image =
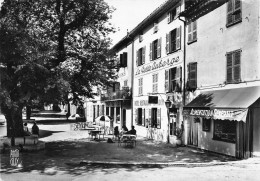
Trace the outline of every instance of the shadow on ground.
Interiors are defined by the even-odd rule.
[[[42,138],[50,136],[54,134],[54,133],[65,132],[63,131],[55,131],[43,130],[41,129],[39,133],[39,138]]]
[[[83,139],[79,140],[50,142],[46,144],[46,149],[38,152],[25,152],[20,154],[20,158],[22,159],[22,163],[19,168],[10,166],[10,160],[9,153],[1,154],[1,169],[0,173],[27,172],[35,172],[48,175],[55,175],[61,172],[74,175],[80,175],[84,173],[93,173],[103,171],[101,172],[113,173],[121,171],[117,168],[123,168],[129,171],[140,171],[144,169],[157,168],[163,168],[166,166],[153,164],[149,165],[135,165],[133,164],[129,165],[115,164],[117,165],[105,164],[83,164],[82,161],[89,161],[122,162],[134,163],[136,162],[157,163],[161,162],[187,163],[213,163],[233,161],[236,159],[229,157],[210,153],[186,147],[172,147],[166,144],[142,140],[137,140],[137,146],[133,148],[126,148],[115,143],[107,143],[106,140],[98,142],[87,139]],[[52,133],[45,132],[45,136]]]

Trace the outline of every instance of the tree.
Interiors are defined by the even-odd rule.
[[[80,103],[82,97],[91,97],[95,94],[92,89],[93,86],[107,86],[111,80],[115,78],[115,70],[117,66],[113,58],[108,60],[110,40],[107,35],[114,30],[108,25],[109,15],[112,11],[106,3],[102,0],[46,0],[42,1],[38,0],[5,0],[2,7],[0,15],[0,62],[3,68],[2,75],[2,83],[0,96],[2,109],[7,119],[7,132],[8,136],[12,136],[12,130],[15,136],[22,136],[22,108],[34,101],[50,103],[63,101],[68,102],[68,93],[74,103]]]

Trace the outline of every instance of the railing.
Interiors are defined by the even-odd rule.
[[[101,95],[101,101],[106,101],[119,99],[128,100],[132,99],[132,94],[130,89],[128,88],[123,88],[125,89],[114,92],[108,93]]]

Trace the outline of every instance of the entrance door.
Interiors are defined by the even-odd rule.
[[[190,124],[190,129],[188,143],[189,145],[198,146],[198,133],[199,123],[199,119],[194,118],[196,119],[191,119]]]
[[[125,126],[126,126],[126,109],[123,109],[123,115],[122,120],[123,118],[122,122],[122,125]]]

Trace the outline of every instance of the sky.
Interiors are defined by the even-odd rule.
[[[112,19],[110,21],[115,28],[117,32],[113,34],[110,35],[112,42],[113,46],[115,44],[123,38],[127,33],[127,29],[129,32],[133,29],[144,19],[150,14],[158,7],[166,1],[167,0],[103,0],[106,2],[111,6],[112,6],[116,9],[113,13],[112,15]],[[0,4],[2,1],[4,0],[0,0]]]
[[[124,37],[126,36],[128,30],[129,32],[133,29],[144,19],[150,14],[158,7],[166,1],[167,0],[103,0],[106,2],[111,6],[112,6],[117,9],[113,12],[111,21],[110,21],[117,31],[116,33],[110,35],[113,41],[113,45],[117,43],[119,41]]]

